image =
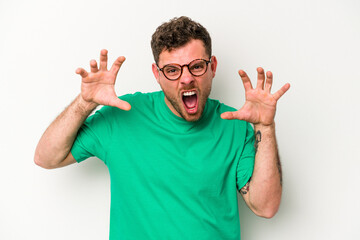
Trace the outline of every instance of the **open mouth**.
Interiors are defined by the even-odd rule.
[[[198,106],[198,95],[196,91],[184,91],[186,92],[182,92],[182,99],[185,109],[186,110],[188,114],[194,114],[197,112]]]

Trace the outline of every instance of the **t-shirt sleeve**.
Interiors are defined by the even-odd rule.
[[[248,182],[252,175],[254,167],[255,156],[255,152],[254,141],[255,143],[254,131],[252,127],[249,123],[245,124],[246,129],[245,134],[246,134],[245,138],[244,145],[239,161],[237,167],[237,172],[236,176],[237,186],[238,190],[239,190]]]
[[[71,152],[78,163],[90,157],[95,156],[97,157],[106,163],[106,151],[111,138],[111,126],[107,119],[112,110],[111,107],[105,106],[86,119],[86,120],[79,130],[75,141],[72,147]]]

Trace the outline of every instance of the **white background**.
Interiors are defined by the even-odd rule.
[[[360,165],[359,161],[360,83],[359,59],[360,53],[360,2],[356,0],[248,1],[201,1],[185,0],[121,1],[99,0],[65,1],[43,0],[20,1],[0,0],[0,99],[1,103],[0,124],[0,153],[1,157],[0,178],[0,239],[108,239],[110,195],[109,176],[106,166],[99,160],[93,159],[61,169],[51,170],[42,169],[33,163],[34,150],[42,133],[57,115],[76,97],[80,90],[80,77],[74,73],[77,67],[89,68],[90,59],[97,58],[102,47],[108,49],[111,63],[119,54],[126,56],[127,60],[120,71],[116,87],[117,95],[139,91],[148,92],[160,89],[151,72],[152,56],[149,39],[157,26],[175,16],[186,15],[201,23],[209,30],[213,40],[213,54],[217,56],[219,62],[211,96],[237,108],[241,107],[244,101],[244,92],[237,70],[241,68],[248,72],[254,82],[256,67],[261,66],[274,72],[274,91],[289,81],[292,86],[279,102],[276,118],[278,140],[284,175],[284,186],[282,203],[278,214],[271,220],[258,218],[249,211],[243,201],[239,202],[242,233],[242,239],[249,240],[296,239],[360,239],[358,216],[360,212],[359,201]]]

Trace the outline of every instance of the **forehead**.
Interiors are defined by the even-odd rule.
[[[179,65],[187,64],[193,60],[196,59],[207,59],[207,57],[204,44],[201,40],[193,39],[185,45],[175,49],[170,50],[172,51],[164,50],[162,51],[159,56],[159,66],[163,66],[167,64],[174,63],[181,64]]]

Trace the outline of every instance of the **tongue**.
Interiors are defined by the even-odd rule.
[[[197,96],[195,95],[191,95],[193,96],[184,96],[183,99],[184,103],[188,109],[189,107],[190,109],[195,107],[196,105],[197,100]]]

